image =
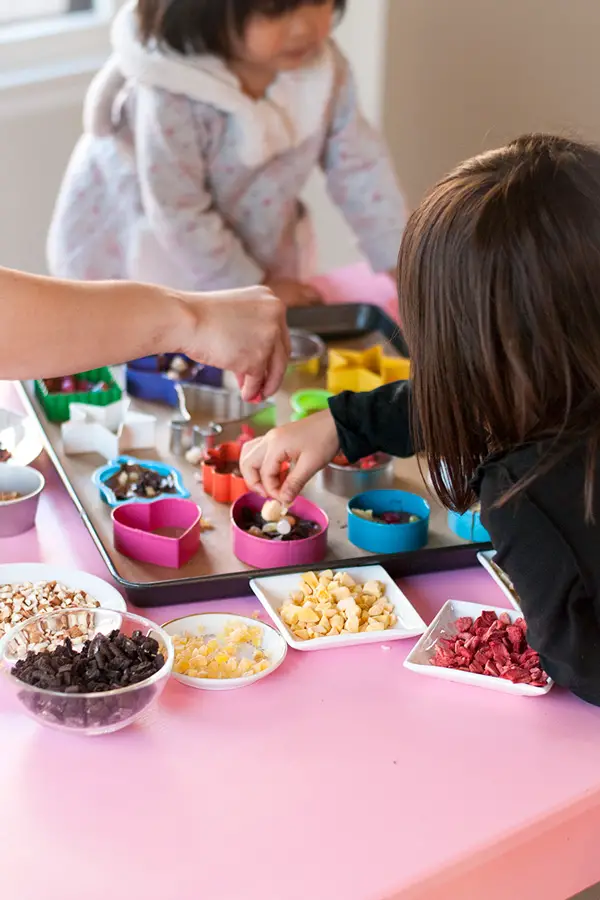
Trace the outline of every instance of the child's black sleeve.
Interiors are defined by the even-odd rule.
[[[515,481],[514,473],[500,463],[487,467],[481,482],[480,495],[483,522],[497,551],[496,562],[507,573],[519,595],[528,630],[528,642],[539,653],[544,669],[555,681],[590,703],[600,706],[600,624],[598,616],[598,551],[588,554],[581,490],[557,494],[557,480],[551,474],[542,476],[516,497],[503,505],[494,505]]]
[[[404,458],[412,456],[415,451],[411,434],[411,382],[396,382],[366,393],[344,392],[330,399],[329,406],[335,421],[340,441],[341,450],[351,463],[378,451],[385,452],[393,456]]]

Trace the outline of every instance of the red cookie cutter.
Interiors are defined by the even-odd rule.
[[[253,438],[248,435],[242,434],[235,442],[225,442],[216,448],[208,449],[201,466],[203,485],[203,490],[218,502],[232,504],[249,491],[245,481],[241,475],[233,472],[225,473],[217,471],[219,464],[239,464],[243,445]],[[282,480],[289,470],[290,465],[287,461],[281,464],[280,473]]]
[[[231,465],[238,464],[240,460],[242,446],[243,442],[237,441],[235,442],[226,442],[215,448],[208,450],[201,467],[204,491],[218,502],[223,503],[232,503],[249,491],[242,476],[234,472],[218,472],[219,465],[227,464]]]

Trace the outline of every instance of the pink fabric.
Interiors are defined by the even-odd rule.
[[[130,894],[150,900],[182,897],[196,891],[228,900],[501,900],[514,896],[514,885],[531,900],[561,900],[600,879],[600,863],[592,845],[600,825],[600,712],[556,688],[545,699],[525,700],[425,678],[403,670],[402,663],[413,641],[319,653],[290,653],[280,671],[254,687],[230,693],[203,693],[172,682],[144,723],[114,735],[87,740],[45,730],[22,715],[0,683],[0,794],[4,827],[0,850],[3,896],[29,900],[72,900],[83,891],[87,900],[105,900],[109,884],[116,896]],[[37,561],[74,566],[108,578],[102,560],[51,465],[44,456],[39,463],[49,482],[41,500],[37,531],[0,542],[1,562]],[[448,597],[503,606],[503,596],[482,569],[408,579],[401,585],[427,622]],[[259,606],[253,599],[148,610],[157,623],[197,609],[251,612]],[[0,386],[0,405],[17,406],[12,387]]]
[[[367,303],[381,307],[394,321],[399,321],[396,287],[392,279],[386,274],[375,275],[367,263],[358,263],[310,280],[322,294],[326,303]]]

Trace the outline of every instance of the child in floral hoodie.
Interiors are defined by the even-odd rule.
[[[336,15],[344,11],[343,0],[140,0],[125,7],[115,19],[112,35],[113,55],[90,88],[85,109],[85,131],[72,156],[55,209],[48,245],[50,269],[55,276],[80,279],[127,279],[163,284],[176,289],[213,290],[267,283],[291,306],[317,299],[306,283],[314,273],[314,242],[309,213],[299,198],[315,167],[322,167],[330,195],[355,231],[361,248],[376,272],[393,271],[405,217],[404,203],[382,140],[360,113],[351,68],[330,36]]]

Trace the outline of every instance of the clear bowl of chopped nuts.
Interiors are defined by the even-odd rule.
[[[122,611],[103,609],[75,608],[66,610],[54,610],[24,621],[6,634],[0,643],[0,674],[11,687],[16,698],[28,714],[41,724],[60,730],[86,735],[97,735],[117,731],[136,721],[161,694],[172,670],[174,655],[172,640],[163,629],[145,618]]]

